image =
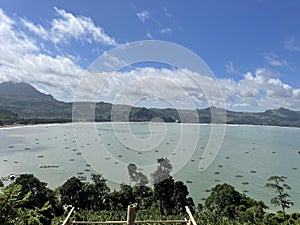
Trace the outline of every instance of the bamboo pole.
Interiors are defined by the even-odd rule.
[[[197,224],[189,208],[187,207],[189,206],[185,206],[186,211],[189,216],[189,218],[188,225],[194,224],[192,225],[197,225]]]
[[[69,212],[67,216],[63,222],[62,225],[71,225],[71,223],[70,218],[75,208],[73,206],[72,208]]]

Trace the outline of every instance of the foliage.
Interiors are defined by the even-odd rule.
[[[205,206],[209,211],[218,215],[222,218],[225,217],[230,219],[250,221],[254,224],[256,224],[262,221],[265,212],[264,211],[267,207],[263,202],[254,200],[242,194],[235,190],[233,186],[226,184],[219,184],[215,186],[212,190],[210,195],[205,202]]]
[[[269,181],[265,186],[269,188],[274,189],[277,194],[274,198],[271,199],[271,203],[276,206],[281,206],[283,213],[284,216],[285,214],[285,209],[287,209],[294,204],[290,199],[290,195],[286,192],[292,188],[287,184],[285,183],[286,177],[284,176],[272,176],[267,180]]]
[[[111,192],[106,183],[106,181],[101,174],[92,174],[92,183],[83,183],[75,177],[70,178],[60,187],[57,190],[60,196],[54,191],[47,188],[46,183],[42,182],[37,178],[29,174],[22,175],[11,184],[6,187],[2,187],[0,194],[0,224],[29,224],[38,225],[57,224],[64,219],[71,205],[77,207],[72,216],[72,220],[83,221],[91,221],[126,220],[126,210],[128,205],[132,203],[138,203],[137,216],[137,220],[182,219],[186,217],[186,213],[184,208],[187,204],[193,212],[197,224],[202,225],[243,225],[258,224],[262,225],[293,224],[300,224],[300,213],[295,213],[287,214],[282,211],[275,213],[265,213],[266,205],[261,201],[255,200],[237,191],[230,184],[219,184],[212,188],[210,195],[206,200],[203,206],[198,209],[198,211],[194,211],[194,202],[189,196],[188,187],[181,181],[176,181],[170,175],[172,167],[169,161],[165,159],[159,159],[157,169],[153,175],[153,180],[158,179],[157,187],[154,183],[154,190],[150,187],[138,185],[138,182],[133,186],[125,184],[121,184],[119,189]],[[284,182],[286,178],[274,176],[269,179],[269,183],[282,187],[287,187]],[[58,210],[62,205],[67,209],[64,215]],[[273,185],[266,185],[273,188]],[[162,177],[167,179],[161,180]]]
[[[60,194],[61,203],[64,205],[68,205],[73,206],[77,209],[83,209],[84,207],[84,201],[83,188],[84,184],[77,178],[75,177],[71,177],[73,178],[68,179],[62,186],[58,188],[58,190]]]

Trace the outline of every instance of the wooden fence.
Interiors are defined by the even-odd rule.
[[[174,223],[190,225],[197,225],[193,216],[188,206],[185,207],[188,215],[189,219],[179,220],[147,220],[143,221],[135,220],[136,216],[136,204],[134,204],[128,206],[127,215],[127,220],[125,221],[71,221],[71,216],[74,210],[74,207],[70,210],[67,216],[63,222],[62,221],[62,225],[86,224],[125,224],[129,225],[142,224],[148,223],[149,224],[160,223],[169,224]]]

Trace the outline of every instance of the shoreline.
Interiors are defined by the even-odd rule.
[[[0,126],[0,130],[3,129],[12,129],[36,127],[49,126],[65,125],[78,124],[94,124],[115,123],[121,123],[119,124],[126,123],[130,123],[135,124],[133,123],[139,124],[160,123],[169,124],[194,125],[206,125],[204,126],[211,125],[217,125],[229,127],[250,126],[260,126],[267,127],[290,128],[294,128],[299,129],[300,127],[296,126],[281,126],[257,124],[240,124],[224,123],[226,124],[220,123],[186,123],[166,122],[161,122],[141,121],[132,121],[126,122],[118,121],[120,122],[106,121],[102,121],[96,122],[74,122],[50,123],[46,123],[26,124],[12,124]]]

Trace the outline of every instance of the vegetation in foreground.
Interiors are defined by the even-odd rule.
[[[158,160],[157,170],[152,175],[152,179],[155,183],[152,188],[146,186],[149,182],[148,178],[133,164],[128,164],[128,171],[131,181],[129,185],[121,184],[119,190],[110,190],[101,174],[92,174],[92,183],[84,183],[74,177],[70,178],[60,187],[55,190],[48,189],[46,184],[30,174],[23,174],[16,178],[13,183],[5,187],[0,183],[1,188],[0,197],[0,224],[18,224],[43,225],[59,224],[65,217],[71,206],[77,208],[71,220],[86,221],[126,220],[126,209],[129,204],[138,203],[137,220],[156,219],[182,219],[186,217],[185,208],[186,204],[193,211],[197,224],[202,225],[218,224],[223,225],[256,224],[264,225],[269,224],[273,225],[280,224],[300,224],[300,213],[287,214],[286,209],[293,205],[287,192],[291,188],[285,183],[286,177],[280,176],[271,176],[265,186],[272,189],[277,193],[270,203],[283,208],[276,213],[266,213],[267,207],[264,202],[255,200],[237,191],[229,184],[219,184],[212,188],[210,196],[205,201],[203,205],[195,206],[192,198],[190,198],[187,186],[181,181],[175,181],[170,174],[172,167],[168,160],[163,158]]]

